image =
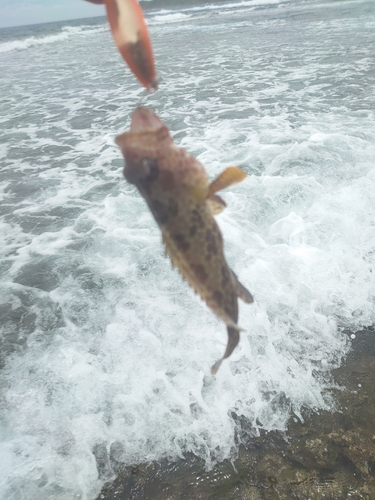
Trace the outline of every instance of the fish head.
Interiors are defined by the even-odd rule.
[[[115,141],[120,147],[124,156],[126,165],[124,172],[125,177],[129,182],[134,184],[150,175],[152,168],[157,162],[161,154],[174,145],[168,129],[162,121],[152,110],[142,107],[138,107],[134,112],[132,116],[130,130],[116,137]]]
[[[133,113],[131,121],[130,132],[142,132],[151,131],[155,132],[159,129],[165,126],[159,117],[150,109],[143,107],[138,107]]]

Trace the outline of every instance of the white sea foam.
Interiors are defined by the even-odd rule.
[[[52,44],[66,40],[73,36],[78,36],[103,32],[107,30],[105,27],[99,27],[83,26],[71,27],[67,26],[62,28],[60,33],[43,36],[33,36],[18,40],[0,43],[0,53],[5,53],[15,51],[25,50],[37,46],[41,46],[45,44]]]
[[[194,6],[190,6],[179,9],[179,12],[193,12],[212,11],[216,11],[219,13],[232,10],[240,9],[245,7],[250,8],[264,6],[273,6],[281,4],[286,4],[292,1],[290,0],[244,0],[242,1],[234,2],[210,3],[206,3],[202,5]],[[166,12],[175,12],[171,10],[164,10],[165,14]]]
[[[155,15],[152,19],[148,20],[150,25],[155,24],[174,23],[177,22],[183,22],[190,18],[192,16],[191,15],[183,13],[178,12],[172,13],[164,13],[162,12],[157,15]]]
[[[177,143],[195,154],[206,166],[212,179],[227,165],[241,165],[249,175],[243,183],[222,193],[228,208],[218,217],[229,263],[256,299],[253,305],[240,304],[241,342],[214,378],[209,373],[210,366],[223,354],[227,338],[225,328],[183,282],[164,255],[159,231],[139,193],[122,179],[122,159],[111,138],[126,128],[141,91],[133,76],[126,71],[108,36],[91,37],[89,52],[84,37],[71,34],[69,53],[59,45],[35,61],[24,51],[9,53],[0,83],[3,136],[7,146],[1,150],[2,235],[3,269],[1,284],[3,360],[1,394],[2,408],[0,460],[5,464],[0,481],[1,499],[94,499],[105,481],[113,476],[117,463],[129,464],[167,457],[174,458],[192,451],[205,459],[208,466],[216,460],[235,457],[237,424],[232,415],[242,415],[249,434],[271,429],[285,429],[291,414],[301,418],[303,409],[333,409],[330,374],[350,349],[342,329],[358,330],[373,323],[375,296],[375,223],[373,214],[375,170],[373,27],[369,13],[360,14],[359,3],[349,17],[332,10],[328,22],[313,1],[314,16],[300,18],[267,9],[267,14],[241,19],[242,12],[203,21],[199,38],[183,30],[178,22],[169,24],[170,31],[155,25],[154,47],[158,65],[165,75],[159,91],[147,99],[169,126]],[[251,23],[251,40],[241,24]]]

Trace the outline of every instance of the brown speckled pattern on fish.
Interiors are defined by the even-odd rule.
[[[222,235],[207,202],[210,187],[207,174],[203,166],[190,154],[173,143],[168,130],[153,112],[144,108],[138,108],[133,115],[131,129],[115,139],[124,154],[126,165],[124,171],[125,178],[139,189],[161,229],[164,245],[173,265],[177,268],[183,277],[202,298],[216,315],[227,324],[229,339],[223,359],[229,356],[239,341],[238,312],[237,296],[241,296],[246,302],[252,302],[251,294],[242,286],[228,266],[224,256]],[[221,360],[213,366],[212,372],[216,373]]]

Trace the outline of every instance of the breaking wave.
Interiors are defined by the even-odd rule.
[[[66,26],[61,28],[61,33],[51,34],[43,36],[32,36],[19,40],[14,40],[0,43],[0,53],[26,50],[33,47],[47,45],[65,41],[74,36],[79,36],[98,33],[108,30],[106,26],[101,27],[83,26],[78,27],[72,26]]]
[[[122,178],[123,160],[112,138],[129,126],[129,116],[144,93],[115,50],[105,26],[59,26],[56,32],[17,41],[27,44],[39,38],[42,57],[31,57],[27,49],[2,52],[0,174],[2,254],[0,292],[1,435],[0,458],[0,497],[9,500],[94,499],[119,466],[181,456],[193,451],[210,465],[216,460],[236,457],[240,429],[250,437],[262,430],[285,429],[291,416],[302,419],[303,410],[333,409],[331,372],[349,352],[351,339],[344,330],[356,332],[375,321],[375,188],[375,97],[374,90],[375,6],[372,2],[345,3],[345,10],[328,0],[320,5],[312,0],[289,9],[271,8],[258,11],[222,8],[222,16],[191,14],[188,23],[170,22],[151,25],[158,70],[164,73],[159,91],[146,99],[170,128],[176,143],[193,153],[205,166],[213,179],[228,165],[240,165],[248,174],[246,181],[222,193],[228,207],[217,219],[223,232],[227,261],[256,300],[251,306],[240,304],[239,324],[244,328],[238,348],[213,378],[209,367],[222,355],[227,339],[226,330],[179,276],[165,256],[158,227],[136,190]],[[48,45],[51,35],[62,37],[65,43]]]
[[[159,14],[152,17],[150,24],[159,24],[168,23],[181,22],[185,21],[191,17],[191,15],[180,13],[175,12],[173,13],[164,13],[162,10]]]

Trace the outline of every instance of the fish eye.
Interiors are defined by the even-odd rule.
[[[157,179],[159,175],[159,170],[157,162],[155,159],[147,158],[145,158],[141,160],[141,166],[142,172],[147,179],[149,181],[153,181]]]

